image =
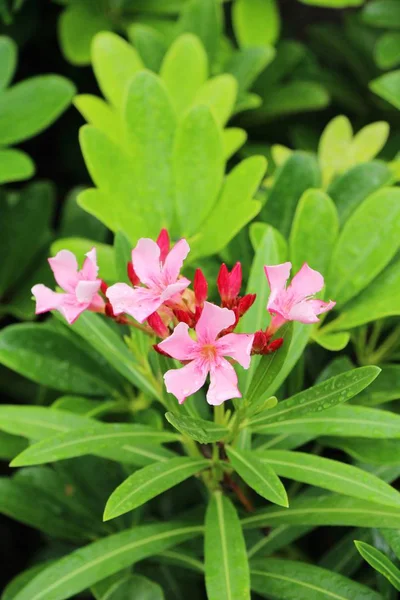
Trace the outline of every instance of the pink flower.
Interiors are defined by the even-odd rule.
[[[98,270],[95,247],[87,255],[82,268],[79,272],[76,256],[68,250],[62,250],[54,257],[48,260],[56,281],[65,293],[57,293],[42,284],[35,285],[31,290],[36,300],[36,315],[53,310],[58,310],[71,325],[82,312],[88,309],[98,312],[103,310],[105,304],[98,292],[103,282],[97,278]]]
[[[269,329],[273,333],[287,321],[299,321],[307,324],[319,322],[317,315],[326,312],[334,307],[336,303],[332,301],[326,302],[311,297],[322,289],[324,285],[324,278],[320,273],[312,269],[305,263],[286,288],[286,284],[292,267],[290,261],[276,266],[264,266],[265,272],[271,291],[267,305],[267,309],[273,317]]]
[[[204,385],[207,375],[210,374],[210,386],[207,393],[207,402],[212,405],[218,405],[229,399],[242,397],[237,385],[237,376],[233,367],[224,357],[229,356],[246,369],[250,368],[250,356],[254,335],[231,333],[219,338],[219,334],[235,322],[235,315],[233,311],[226,308],[222,308],[205,301],[201,316],[196,326],[197,341],[191,338],[188,333],[189,327],[184,323],[179,323],[171,336],[158,345],[161,350],[176,359],[182,361],[191,361],[182,368],[169,370],[164,376],[165,382],[168,392],[174,394],[181,404],[189,396],[193,394]]]
[[[179,302],[181,293],[187,288],[190,283],[188,279],[179,276],[183,263],[190,250],[189,246],[185,239],[179,240],[170,251],[148,238],[141,238],[132,252],[132,265],[135,273],[144,287],[137,286],[133,288],[124,283],[118,283],[108,288],[106,294],[111,303],[115,315],[126,313],[134,317],[138,322],[142,323],[166,302],[175,300]]]

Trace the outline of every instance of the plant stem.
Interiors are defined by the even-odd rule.
[[[219,425],[223,425],[224,423],[224,403],[220,404],[222,405],[214,406],[214,419],[215,423]]]
[[[369,359],[369,363],[371,364],[383,362],[383,361],[396,347],[400,341],[400,324],[393,331],[379,347],[374,353],[370,355]]]

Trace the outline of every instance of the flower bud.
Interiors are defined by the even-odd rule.
[[[201,269],[197,268],[195,273],[194,280],[194,288],[196,303],[197,305],[202,306],[207,298],[208,294],[208,284],[206,279]]]
[[[133,286],[139,285],[140,281],[140,280],[138,276],[136,275],[132,262],[128,262],[127,265],[127,274],[130,281]]]
[[[170,238],[168,232],[164,227],[160,232],[160,233],[156,241],[156,242],[160,249],[160,260],[163,264],[169,252],[170,248]]]
[[[147,318],[147,323],[156,334],[163,339],[169,335],[169,331],[167,327],[158,313],[156,311]]]

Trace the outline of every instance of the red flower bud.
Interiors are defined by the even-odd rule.
[[[134,270],[132,262],[131,261],[127,263],[127,274],[130,281],[133,286],[135,286],[139,284],[140,283],[140,279],[139,278],[136,274]]]
[[[262,354],[267,342],[265,332],[260,330],[260,331],[255,332],[254,337],[252,349],[252,353],[255,354]]]
[[[148,324],[152,329],[159,337],[164,338],[168,337],[169,331],[167,327],[162,320],[160,316],[157,312],[155,312],[149,316],[147,320]]]
[[[217,286],[223,305],[231,306],[235,299],[237,299],[242,283],[242,272],[241,263],[237,262],[230,274],[224,262],[221,266],[217,279]]]
[[[174,309],[173,312],[175,316],[178,320],[180,322],[186,323],[189,327],[193,327],[194,325],[194,315],[191,313],[187,311],[180,309]]]
[[[101,279],[101,284],[100,289],[103,294],[105,294],[108,288],[108,286],[106,282],[102,280]]]
[[[240,299],[238,305],[238,310],[239,318],[243,316],[251,307],[254,303],[256,299],[256,294],[247,294],[241,298]]]
[[[168,354],[163,350],[160,348],[158,344],[154,344],[153,346],[154,350],[160,354],[160,355],[165,356],[169,358],[171,358],[169,354]]]
[[[238,296],[241,288],[242,282],[242,270],[241,263],[237,262],[233,268],[229,276],[229,292],[232,299]]]
[[[106,316],[111,318],[115,318],[116,315],[114,314],[112,306],[110,302],[107,302],[105,305],[105,314]]]
[[[266,353],[272,353],[278,350],[282,345],[284,341],[284,339],[283,338],[279,338],[268,344],[268,345],[266,349]]]
[[[197,268],[195,273],[194,280],[194,290],[196,302],[197,305],[202,306],[208,295],[208,284],[206,279],[201,269]]]
[[[160,249],[160,261],[163,263],[165,260],[167,255],[168,255],[170,248],[170,238],[168,232],[164,227],[160,232],[160,233],[156,241]]]
[[[217,279],[217,285],[220,296],[222,301],[226,301],[229,297],[229,272],[224,262],[220,268]]]

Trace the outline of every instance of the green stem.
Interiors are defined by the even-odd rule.
[[[383,361],[392,351],[399,344],[400,340],[400,324],[394,330],[379,347],[369,358],[369,363],[371,364],[383,362]]]
[[[224,403],[220,404],[222,405],[214,406],[214,420],[216,424],[220,425],[224,425]]]

